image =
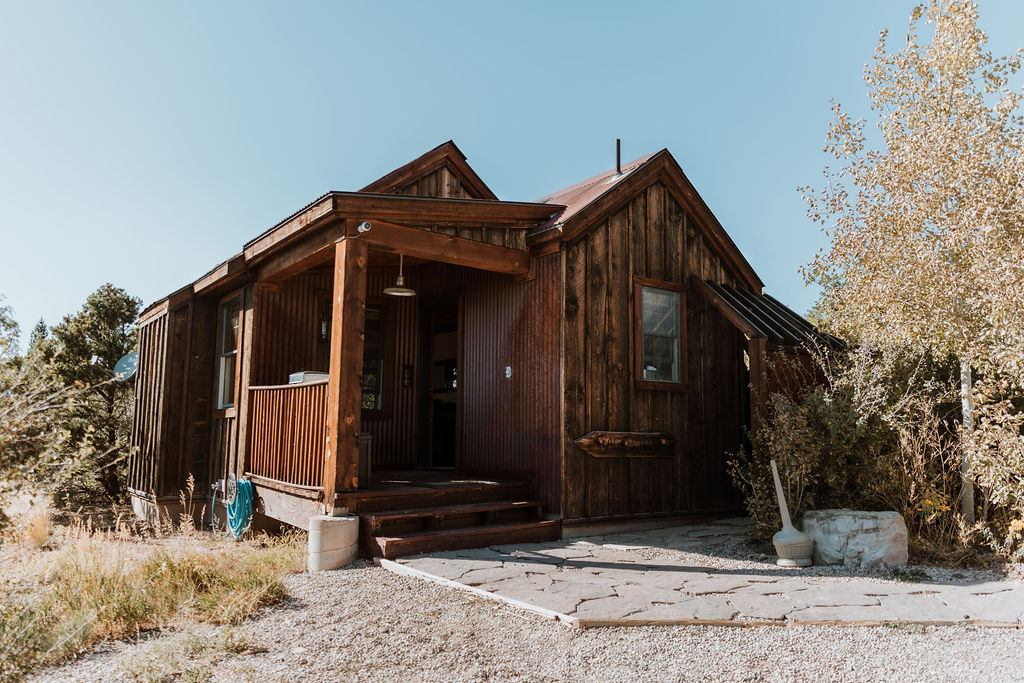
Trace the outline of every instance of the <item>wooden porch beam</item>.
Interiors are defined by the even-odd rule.
[[[410,256],[508,274],[522,275],[529,272],[529,252],[518,250],[395,224],[365,215],[359,221],[352,219],[336,221],[287,246],[278,253],[261,262],[257,271],[257,278],[260,282],[277,283],[332,258],[337,240],[346,237],[360,240],[377,249],[402,253]],[[356,226],[363,220],[369,220],[373,227],[367,233],[358,233]]]
[[[334,292],[332,310],[332,332],[330,346],[330,368],[328,384],[327,429],[324,474],[324,501],[328,515],[334,512],[336,492],[355,491],[358,486],[358,435],[360,427],[361,403],[360,379],[362,372],[366,288],[367,244],[359,239],[343,238],[335,244]]]
[[[349,237],[356,237],[376,249],[401,253],[408,256],[506,274],[521,275],[529,272],[529,252],[524,251],[399,225],[379,220],[370,220],[372,227],[368,232],[358,234],[355,221],[349,221]]]
[[[385,220],[434,225],[489,225],[524,229],[538,225],[565,207],[561,205],[462,199],[421,197],[345,192],[333,192],[276,226],[265,234],[246,244],[243,253],[246,264],[265,257],[285,243],[332,219],[349,218],[359,221],[370,220],[374,217]]]

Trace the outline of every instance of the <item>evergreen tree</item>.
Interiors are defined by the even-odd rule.
[[[73,443],[90,442],[91,454],[87,470],[78,472],[76,476],[95,476],[107,496],[117,501],[125,493],[122,485],[128,452],[133,403],[133,393],[131,384],[112,380],[116,361],[135,348],[137,340],[136,321],[142,301],[108,283],[89,296],[78,314],[68,316],[53,328],[53,341],[59,350],[54,359],[54,369],[57,376],[65,385],[87,388],[66,414],[66,427]],[[89,482],[77,480],[76,485],[79,489]],[[40,350],[45,352],[45,345],[41,341]]]

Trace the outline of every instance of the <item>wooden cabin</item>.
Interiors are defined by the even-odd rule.
[[[259,519],[305,527],[311,515],[346,511],[361,517],[363,551],[388,557],[435,548],[548,539],[592,525],[736,511],[740,502],[727,474],[727,454],[737,452],[766,386],[761,369],[766,349],[798,346],[815,333],[814,327],[762,292],[761,281],[666,149],[532,202],[500,201],[449,141],[356,192],[329,192],[261,234],[204,276],[148,307],[140,318],[130,486],[136,512],[145,518],[175,507],[191,474],[197,499],[207,499],[215,485],[221,506],[226,482],[243,477],[253,482]]]

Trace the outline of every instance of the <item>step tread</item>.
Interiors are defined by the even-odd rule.
[[[557,527],[559,520],[536,520],[533,521],[506,523],[447,529],[412,532],[390,536],[378,535],[374,538],[384,541],[395,541],[433,537],[448,537],[462,535],[471,535],[489,532],[504,531],[510,531],[522,529]]]
[[[507,500],[503,501],[493,501],[445,506],[437,506],[364,513],[362,516],[369,521],[385,521],[393,519],[439,516],[453,514],[507,510],[539,507],[543,506],[543,502],[534,500]]]
[[[497,543],[537,542],[551,540],[555,540],[560,537],[560,522],[556,520],[541,520],[525,522],[506,523],[472,527],[405,533],[392,536],[375,536],[371,539],[373,548],[372,555],[393,559],[400,556],[439,551],[483,547]]]
[[[515,499],[525,499],[530,496],[529,485],[523,482],[507,482],[493,485],[449,488],[432,490],[424,489],[373,492],[373,494],[338,494],[336,500],[356,514],[363,515],[454,504],[458,504],[466,501],[473,503]]]

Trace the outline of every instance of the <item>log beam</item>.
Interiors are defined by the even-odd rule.
[[[360,379],[362,372],[366,287],[367,245],[364,240],[343,238],[336,243],[332,314],[332,330],[330,346],[330,370],[328,384],[328,408],[324,474],[324,502],[328,514],[334,513],[335,493],[357,490],[359,453],[358,434],[360,427],[361,404]]]
[[[381,250],[400,252],[404,255],[494,272],[517,275],[529,273],[529,255],[528,251],[509,248],[378,220],[371,220],[371,229],[360,236],[369,246]],[[350,220],[350,226],[354,226],[355,222]],[[356,227],[349,227],[352,232]]]

